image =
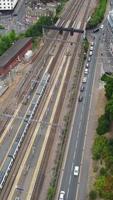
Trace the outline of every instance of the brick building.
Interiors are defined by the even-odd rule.
[[[15,42],[1,57],[0,55],[0,75],[3,75],[1,76],[8,74],[10,70],[16,66],[23,58],[25,54],[28,50],[32,49],[32,38],[23,38],[25,39],[21,39]]]

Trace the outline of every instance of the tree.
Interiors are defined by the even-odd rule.
[[[100,169],[100,176],[106,176],[107,174],[107,169],[103,167]]]
[[[8,38],[11,44],[13,44],[11,43],[15,41],[17,37],[15,31],[13,30],[9,33]]]
[[[48,200],[52,200],[55,194],[55,188],[51,186],[50,185],[48,192],[47,198]]]
[[[104,134],[109,130],[110,122],[109,118],[107,118],[107,115],[103,114],[105,115],[101,115],[101,116],[98,120],[98,126],[96,130],[96,131],[98,135],[103,135]]]
[[[100,192],[98,193],[101,194],[102,194],[103,191],[105,186],[105,176],[99,176],[96,181],[95,184],[96,191]]]
[[[91,192],[90,190],[89,196],[90,200],[96,200],[97,196],[97,192],[93,190]]]
[[[25,34],[25,36],[30,37],[35,37],[43,35],[42,34],[42,26],[44,25],[48,25],[48,26],[53,24],[54,22],[52,17],[48,16],[41,16],[38,21],[29,28],[28,29]]]
[[[108,119],[109,118],[110,123],[113,119],[113,99],[112,99],[110,100],[109,100],[105,108],[105,112]]]
[[[105,74],[101,77],[101,80],[105,82],[105,88],[106,96],[108,99],[112,99],[111,98],[113,94],[113,76],[109,76]]]
[[[108,143],[107,139],[103,136],[98,136],[97,138],[96,136],[93,146],[92,151],[93,155],[93,159],[96,160],[100,160],[98,159],[102,158],[104,150],[104,149],[107,145]]]

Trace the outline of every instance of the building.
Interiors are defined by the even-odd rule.
[[[111,10],[108,15],[107,18],[106,32],[105,37],[106,35],[106,44],[108,49],[113,56],[113,10]]]
[[[7,75],[10,71],[12,69],[20,62],[23,60],[24,56],[27,51],[32,49],[32,38],[23,38],[25,39],[21,39],[15,42],[1,57],[0,55],[0,76],[2,76]]]
[[[13,10],[15,7],[18,1],[19,0],[0,0],[0,11],[11,10]]]

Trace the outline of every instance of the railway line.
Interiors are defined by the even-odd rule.
[[[63,69],[64,71],[67,69],[68,72],[70,63],[72,64],[71,57],[66,58],[68,57],[65,54],[65,45],[61,44],[59,44],[58,50],[55,57],[51,58],[51,61],[49,66],[48,69],[46,67],[46,71],[49,75],[50,73],[50,79],[44,94],[40,103],[42,104],[42,108],[41,109],[41,104],[39,110],[38,109],[34,115],[33,113],[31,114],[35,116],[38,115],[38,117],[39,121],[43,121],[43,118],[45,114],[49,103],[52,97],[52,95],[58,80],[62,79],[62,83],[66,78],[67,71],[66,73],[62,72]],[[1,200],[4,199],[12,199],[14,194],[15,185],[18,185],[18,182],[20,178],[21,174],[29,155],[36,137],[38,131],[40,127],[40,124],[37,124],[37,127],[31,127],[31,124],[29,124],[29,129],[27,135],[24,140],[15,160],[15,161],[8,178],[7,177],[6,183],[0,195]],[[84,1],[82,0],[83,1],[78,1],[78,2],[79,7],[77,7],[78,13],[76,10],[76,15],[73,16],[73,21],[76,19],[79,12]],[[73,61],[77,50],[77,45],[74,49],[74,47],[72,47],[72,51],[74,52],[73,57]],[[46,138],[45,148],[41,148],[44,149],[45,149],[50,133],[48,130],[48,138],[46,134],[44,141],[45,141]],[[52,115],[50,122],[52,124],[51,120],[53,121],[55,113],[55,111],[54,110],[54,115]],[[69,35],[65,34],[64,34],[64,39],[67,39]],[[29,200],[33,194],[31,193],[28,196]],[[78,44],[80,40],[80,36],[78,36],[78,39],[77,44]],[[71,22],[70,20],[70,26],[74,25],[73,24],[72,20]],[[64,78],[60,75],[64,73],[65,74]],[[32,184],[32,191],[33,193],[33,190],[34,186]],[[63,64],[61,67],[61,63],[63,60]],[[40,166],[42,158],[40,159],[39,157],[40,161]],[[20,175],[18,176],[17,177],[17,172]],[[22,167],[19,169],[20,164]],[[31,129],[36,129],[32,131],[31,130]],[[57,61],[58,59],[59,57],[59,62]],[[63,83],[62,84],[62,89],[63,87]],[[18,166],[15,164],[18,163]],[[74,13],[74,9],[73,7],[73,11]],[[40,113],[39,115],[39,111],[40,109]],[[50,125],[49,128],[50,129],[51,129]],[[69,43],[68,46],[66,47],[69,47]],[[57,106],[54,107],[57,108]],[[47,144],[50,145],[50,144],[51,143]],[[42,154],[43,153],[39,154],[42,155]],[[27,155],[27,156],[24,155],[28,154]],[[57,64],[55,63],[58,62]],[[66,68],[64,67],[67,66]],[[36,94],[36,89],[35,92]],[[58,104],[58,99],[57,102]],[[36,180],[36,175],[35,178]],[[47,107],[46,105],[47,103]],[[28,147],[29,145],[29,149]],[[20,174],[19,172],[20,170]]]
[[[33,96],[28,94],[30,94],[30,92],[29,88],[31,88],[31,85],[32,81],[32,80],[36,80],[38,83],[38,76],[40,79],[46,67],[46,63],[45,66],[44,64],[43,58],[43,56],[45,60],[48,65],[49,60],[52,60],[51,56],[49,56],[49,52],[52,46],[56,44],[55,43],[53,40],[53,43],[52,41],[48,50],[47,46],[48,48],[48,43],[44,45],[44,46],[41,51],[38,55],[37,60],[36,58],[35,62],[32,67],[33,68],[33,72],[28,74],[25,79],[27,80],[24,81],[23,90],[21,86],[18,92],[20,94],[21,98],[19,98],[23,101],[22,102],[26,99],[23,99],[24,97],[29,100],[30,96]],[[69,7],[66,11],[65,15],[63,16],[58,25],[61,26],[59,25],[65,26],[66,23],[66,19],[71,16],[72,11],[74,10],[74,4],[73,6],[70,10]],[[18,111],[17,113],[16,111],[16,115],[14,114],[16,117],[17,115],[18,114],[20,109],[22,108],[22,104],[20,101],[17,109]],[[0,145],[5,137],[6,133],[6,130],[2,137],[1,135],[0,143]],[[24,92],[22,92],[24,96],[22,97],[20,90],[20,89]],[[58,33],[57,33],[55,37],[58,37]],[[72,6],[73,2],[73,0],[71,3]],[[33,90],[31,89],[31,93]],[[67,13],[69,14],[66,15],[66,13]],[[58,45],[60,45],[59,42]],[[44,67],[42,67],[43,65],[44,65]],[[64,19],[65,17],[65,21]],[[46,56],[46,60],[45,58]]]
[[[29,99],[30,89],[28,88],[31,88],[32,80],[34,80],[38,81],[38,77],[39,75],[39,80],[42,75],[45,69],[45,67],[42,67],[42,66],[46,66],[45,63],[46,62],[48,62],[49,53],[52,47],[55,43],[56,42],[51,42],[51,44],[48,42],[47,41],[44,45],[36,55],[35,58],[34,63],[33,61],[32,66],[33,70],[26,74],[21,82],[21,83],[17,88],[17,90],[15,96],[17,100],[18,104],[19,102],[18,109],[19,107],[18,112],[22,106],[22,103],[20,107],[20,103],[21,101],[23,102],[28,100]],[[66,19],[71,15],[72,7],[71,9],[67,8],[65,12],[62,16],[58,23],[56,24],[59,26],[65,26],[66,22]],[[6,132],[6,129],[2,137],[2,131],[1,133],[1,137],[0,144],[1,144]],[[73,0],[72,2],[67,3],[70,5],[74,4],[73,3]],[[54,37],[58,37],[58,33],[54,35],[56,36]],[[53,35],[55,34],[51,32],[51,35]],[[6,127],[3,127],[3,131],[5,128]],[[9,118],[8,120],[7,118],[7,124],[8,122]],[[4,117],[4,121],[6,120]],[[15,117],[15,112],[14,115]],[[10,121],[9,123],[11,124]],[[49,45],[49,49],[48,47]],[[44,56],[44,60],[43,58]],[[9,114],[11,114],[10,112]],[[40,67],[41,65],[41,68]]]
[[[56,58],[52,57],[50,60],[50,63],[49,63],[51,66],[50,72],[51,71],[56,62]],[[63,44],[60,45],[55,57],[58,57],[60,54]],[[6,135],[6,130],[5,133],[3,137],[2,137],[0,142],[1,144],[3,140]],[[64,37],[67,37],[65,33]],[[26,107],[25,110],[24,112],[26,112]],[[14,121],[14,120],[15,119],[11,120]],[[16,136],[17,135],[13,136],[16,137]],[[3,153],[6,154],[6,152]],[[18,112],[17,114],[19,115]],[[24,115],[23,117],[25,118]],[[17,125],[16,128],[17,130]],[[76,4],[75,3],[75,5],[76,5]],[[59,49],[60,49],[60,50],[59,51]],[[35,71],[35,73],[36,73],[36,72]],[[20,107],[21,109],[21,106]],[[23,110],[23,107],[22,108]],[[20,109],[19,108],[19,110],[20,110]],[[16,116],[15,115],[15,117],[16,117]],[[17,123],[17,122],[16,121],[16,123]],[[0,164],[1,164],[1,163],[0,162]]]

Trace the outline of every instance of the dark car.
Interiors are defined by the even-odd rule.
[[[82,85],[80,89],[81,92],[83,92],[85,88],[83,85]]]
[[[78,101],[81,102],[83,101],[83,96],[79,96]]]
[[[93,30],[93,33],[95,33],[99,31],[99,28],[97,28]]]

